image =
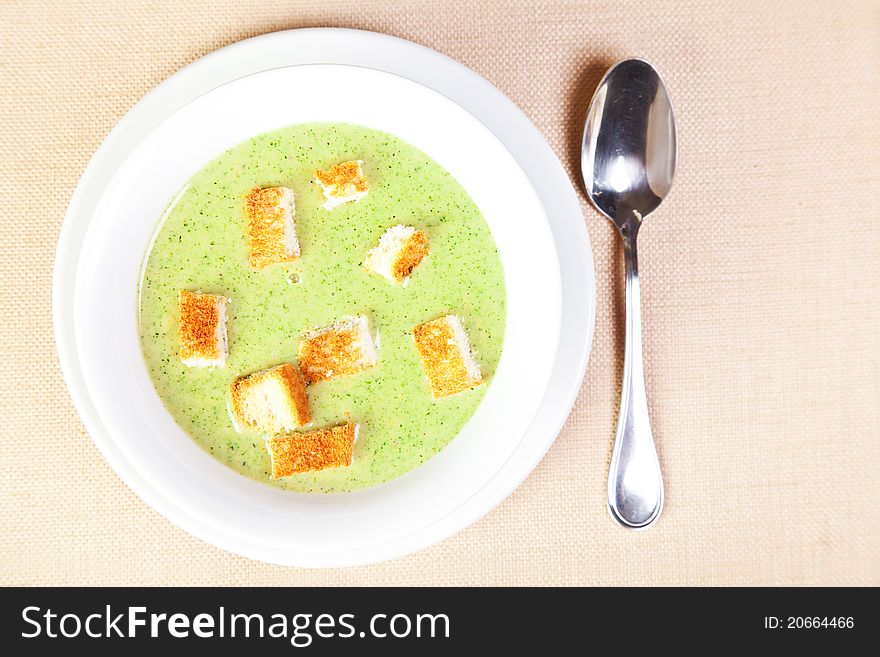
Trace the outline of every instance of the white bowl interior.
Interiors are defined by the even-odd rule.
[[[89,395],[118,448],[147,482],[200,522],[229,534],[299,553],[377,545],[417,531],[439,521],[477,493],[512,456],[543,399],[558,347],[561,309],[559,266],[545,211],[526,175],[504,145],[478,120],[449,99],[417,83],[388,73],[352,66],[312,64],[262,71],[220,86],[188,103],[157,126],[132,152],[116,172],[96,208],[83,243],[74,289],[74,326],[78,354]],[[356,123],[393,133],[429,154],[465,187],[485,216],[499,249],[506,276],[508,313],[503,355],[486,395],[474,416],[450,445],[426,464],[387,484],[363,491],[329,495],[296,494],[272,488],[236,474],[198,447],[174,422],[154,390],[141,356],[136,327],[136,296],[141,260],[162,212],[184,183],[209,160],[250,136],[282,126],[312,121]],[[272,103],[253,100],[272,97]]]

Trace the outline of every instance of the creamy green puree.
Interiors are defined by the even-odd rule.
[[[174,418],[204,449],[239,473],[276,487],[303,492],[349,491],[386,482],[425,462],[450,442],[473,413],[486,392],[487,384],[451,397],[433,401],[410,332],[419,324],[450,312],[461,316],[485,378],[490,382],[501,353],[505,322],[505,292],[502,266],[491,233],[474,202],[452,176],[426,154],[390,134],[349,124],[302,124],[259,135],[228,150],[193,177],[169,207],[145,259],[139,299],[139,328],[143,354],[157,392]],[[325,470],[271,481],[264,437],[254,432],[236,433],[227,411],[227,387],[235,377],[284,362],[295,362],[302,332],[362,312],[379,334],[379,365],[358,375],[319,382],[308,387],[315,428],[353,419],[361,424],[351,467]],[[301,259],[257,271],[249,268],[243,198],[254,186],[280,186],[294,189]],[[228,311],[229,354],[225,368],[186,368],[177,357],[177,294],[182,288],[230,296]],[[388,227],[402,222],[426,231],[431,251],[403,288],[361,268],[365,255]],[[371,190],[365,199],[325,211],[321,189],[313,181],[313,170],[351,159],[362,159]]]

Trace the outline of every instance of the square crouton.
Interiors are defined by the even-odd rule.
[[[298,473],[322,470],[327,468],[351,466],[354,444],[357,438],[358,426],[353,421],[346,424],[309,432],[298,432],[273,436],[266,441],[271,463],[271,478],[276,479]]]
[[[428,253],[428,245],[425,233],[409,226],[397,225],[387,229],[380,239],[379,244],[368,252],[364,264],[364,268],[384,277],[393,283],[400,284],[406,281],[414,269]]]
[[[296,232],[295,217],[295,200],[293,190],[285,187],[272,187],[263,189],[257,188],[251,191],[245,198],[245,210],[248,223],[248,233],[250,248],[250,266],[255,269],[261,269],[274,264],[295,261],[300,256],[300,248]]]
[[[458,317],[454,315],[447,315],[416,327],[413,332],[415,343],[420,356],[435,399],[452,395],[481,384],[483,380],[479,367],[472,354],[467,336]]]
[[[188,367],[224,366],[228,351],[226,304],[229,300],[224,296],[180,290],[178,299],[179,311],[178,339],[180,347],[179,356],[182,362]]]
[[[305,384],[299,371],[294,365],[287,363],[235,379],[230,386],[230,411],[237,429],[252,429],[267,433],[275,433],[292,430],[305,425],[311,421],[311,413]]]
[[[368,185],[362,169],[363,161],[355,160],[341,163],[333,166],[326,170],[315,170],[316,181],[322,188],[325,198],[324,208],[330,210],[341,204],[358,201],[368,194]]]
[[[338,321],[330,325],[307,332],[303,337],[299,347],[300,367],[307,382],[312,383],[320,380],[357,373],[376,364],[378,359],[367,318],[363,315],[352,318]]]

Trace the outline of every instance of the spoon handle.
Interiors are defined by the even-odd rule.
[[[622,228],[626,277],[626,329],[624,367],[619,415],[608,480],[608,500],[610,513],[622,526],[635,529],[646,528],[655,522],[661,513],[664,501],[663,481],[649,420],[643,369],[639,286],[636,241],[639,223],[632,222]]]

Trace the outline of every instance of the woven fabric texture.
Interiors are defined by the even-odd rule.
[[[2,420],[0,491],[0,584],[457,585],[735,585],[880,584],[880,226],[873,205],[880,197],[880,2],[740,2],[649,0],[416,1],[378,0],[208,0],[132,2],[4,0],[0,5],[0,182],[6,207],[0,251],[0,416]],[[468,65],[507,93],[537,124],[575,181],[582,118],[601,73],[619,57],[644,56],[658,65],[671,89],[680,125],[680,165],[672,194],[641,231],[640,254],[646,367],[652,417],[667,482],[668,505],[659,524],[647,532],[628,533],[609,520],[604,499],[622,365],[622,262],[617,236],[581,196],[597,267],[597,323],[590,365],[572,415],[553,447],[531,476],[504,503],[475,525],[435,547],[386,563],[350,569],[308,570],[272,566],[225,553],[180,531],[135,497],[103,460],[76,415],[58,368],[51,326],[51,273],[56,242],[68,200],[91,154],[117,121],[151,88],[179,68],[224,45],[265,32],[306,26],[343,26],[386,32],[432,47]]]

